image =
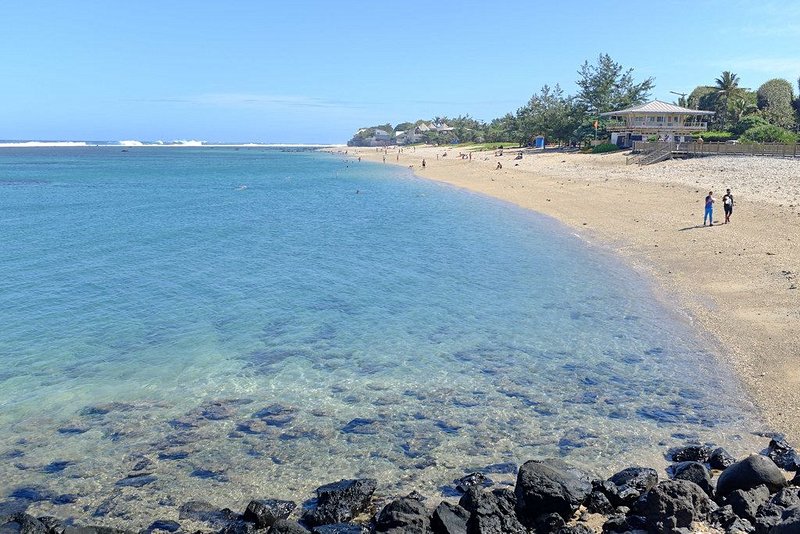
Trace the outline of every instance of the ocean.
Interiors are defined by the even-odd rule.
[[[480,468],[498,483],[513,481],[513,466],[533,458],[558,457],[604,476],[630,464],[663,465],[666,448],[690,441],[716,443],[741,454],[757,447],[752,431],[761,426],[734,375],[716,360],[716,347],[683,316],[667,308],[642,276],[550,219],[497,200],[416,178],[408,169],[353,160],[329,153],[256,147],[78,147],[0,148],[0,506],[0,510],[21,507],[83,523],[146,526],[152,518],[177,518],[177,507],[192,499],[241,510],[251,498],[309,499],[317,486],[344,478],[375,477],[382,496],[395,496],[414,490],[439,498],[452,493],[452,480]]]

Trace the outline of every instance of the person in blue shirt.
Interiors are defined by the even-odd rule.
[[[713,205],[715,201],[713,197],[713,192],[709,190],[709,192],[705,199],[705,207],[703,225],[706,226],[706,220],[708,220],[710,226],[713,226]]]

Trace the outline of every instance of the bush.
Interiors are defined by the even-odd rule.
[[[770,123],[760,115],[749,115],[744,117],[731,128],[732,133],[736,134],[737,136],[741,136],[746,131],[756,127],[768,125]]]
[[[595,154],[612,152],[620,149],[616,144],[608,143],[603,143],[592,148],[591,153]]]
[[[772,125],[760,125],[747,130],[741,137],[741,141],[751,143],[793,143],[797,142],[797,137],[792,133],[780,127]]]
[[[691,134],[696,141],[700,137],[702,137],[704,141],[711,142],[723,142],[734,139],[736,136],[732,132],[724,131],[713,131],[699,132]]]

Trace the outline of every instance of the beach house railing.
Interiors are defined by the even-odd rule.
[[[674,156],[744,155],[795,158],[800,156],[800,144],[764,143],[697,142],[680,143],[672,142],[655,142],[635,141],[632,152],[644,155],[640,161],[645,159],[648,154],[667,151]]]
[[[611,121],[604,124],[607,131],[622,131],[635,130],[658,131],[683,132],[707,131],[707,123],[703,121],[661,121],[645,119],[630,119],[624,120]]]

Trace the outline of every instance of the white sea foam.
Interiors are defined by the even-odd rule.
[[[122,140],[117,142],[118,145],[123,146],[145,146],[145,143],[135,140]]]
[[[183,146],[203,146],[204,142],[203,141],[195,140],[175,140],[170,143],[170,144],[174,145]]]

